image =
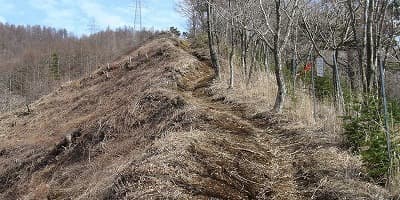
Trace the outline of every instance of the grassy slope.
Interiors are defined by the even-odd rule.
[[[276,115],[266,112],[270,99],[239,87],[233,91],[225,90],[224,82],[212,82],[214,74],[204,57],[192,51],[185,43],[176,39],[161,38],[146,43],[142,47],[131,52],[132,62],[125,56],[108,67],[103,67],[90,77],[67,84],[48,96],[44,97],[32,105],[33,113],[29,115],[22,115],[23,110],[0,115],[0,199],[22,198],[27,199],[117,199],[121,198],[136,199],[168,198],[177,199],[207,199],[213,197],[223,199],[321,199],[384,199],[389,197],[384,189],[360,180],[361,165],[358,160],[339,148],[338,136],[295,122],[286,115]],[[65,136],[77,129],[81,133],[72,139],[69,145],[65,140]],[[257,83],[265,84],[267,80],[258,77]]]

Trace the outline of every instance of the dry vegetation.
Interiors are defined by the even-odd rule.
[[[13,112],[0,115],[0,199],[198,199],[390,199],[388,192],[382,188],[363,181],[361,162],[340,147],[340,138],[337,131],[332,131],[334,112],[320,104],[317,123],[311,117],[312,104],[305,93],[281,115],[275,115],[265,111],[270,109],[276,89],[270,76],[260,74],[254,77],[255,81],[251,86],[239,85],[232,91],[228,91],[224,75],[221,81],[212,82],[214,74],[208,63],[207,58],[192,51],[186,42],[175,39],[160,38],[149,42],[129,53],[133,58],[131,63],[126,56],[111,65],[100,68],[90,77],[68,83],[49,95],[32,104],[33,113],[27,115],[22,108]]]

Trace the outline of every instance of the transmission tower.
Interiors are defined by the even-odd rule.
[[[95,34],[98,30],[98,27],[96,23],[95,19],[90,19],[89,24],[87,25],[88,31],[90,32],[90,36],[91,35]]]
[[[139,29],[138,29],[139,31],[142,30],[142,5],[141,0],[135,0],[134,15],[134,28],[135,32],[137,29],[137,25],[139,25]]]

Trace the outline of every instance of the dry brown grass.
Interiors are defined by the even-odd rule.
[[[234,78],[235,82],[233,91],[226,88],[228,88],[229,75],[227,69],[226,62],[222,70],[221,81],[215,82],[212,88],[216,91],[222,91],[222,94],[229,99],[233,99],[243,104],[247,104],[254,108],[255,112],[261,112],[272,109],[276,97],[277,89],[275,76],[271,73],[260,71],[254,73],[249,84],[247,84],[247,81],[238,65],[235,66],[235,74]],[[301,85],[296,88],[295,95],[289,92],[283,114],[289,119],[301,123],[299,126],[318,126],[327,132],[331,132],[335,134],[340,134],[342,130],[342,124],[339,113],[337,112],[332,103],[316,101],[315,108],[316,112],[314,116],[314,103],[309,90],[303,85]]]
[[[267,137],[256,137],[253,133],[262,132],[247,121],[233,114],[231,107],[218,102],[211,102],[201,88],[205,86],[213,77],[213,72],[210,67],[193,56],[179,40],[157,39],[132,52],[133,62],[129,64],[127,56],[113,63],[111,69],[101,68],[89,77],[62,85],[59,89],[32,104],[33,114],[18,117],[18,111],[2,116],[1,127],[5,128],[1,133],[4,137],[1,142],[0,194],[2,199],[22,198],[31,199],[47,198],[51,199],[136,198],[203,198],[214,197],[235,199],[244,198],[263,198],[280,199],[297,196],[290,170],[288,161],[281,158],[282,154],[272,148]],[[72,130],[80,127],[82,135],[72,139],[72,144],[66,143],[64,137]],[[109,76],[102,72],[107,71]]]
[[[311,199],[374,199],[373,195],[384,198],[389,195],[382,189],[359,180],[359,160],[338,148],[337,134],[324,133],[322,128],[308,129],[310,121],[294,122],[295,117],[302,115],[306,118],[310,115],[299,111],[291,113],[289,107],[282,116],[267,112],[275,99],[274,79],[255,76],[251,88],[239,84],[234,91],[226,90],[225,80],[209,85],[214,75],[206,60],[188,48],[186,44],[176,39],[161,38],[148,42],[138,49],[131,51],[132,62],[125,56],[111,65],[111,69],[104,66],[91,76],[62,86],[58,90],[32,104],[33,114],[18,117],[18,111],[0,116],[0,199],[165,199]],[[81,135],[71,139],[71,144],[66,143],[65,135],[79,127]],[[309,107],[306,97],[295,105],[305,112]]]
[[[262,117],[258,124],[267,124],[262,127],[274,128],[269,132],[278,138],[277,146],[283,151],[287,151],[290,156],[286,159],[293,159],[293,166],[297,171],[294,176],[296,177],[299,190],[304,197],[314,199],[386,199],[388,194],[384,189],[367,182],[362,181],[364,171],[360,157],[354,156],[349,152],[341,148],[342,144],[342,122],[339,114],[331,103],[317,101],[314,115],[314,105],[313,100],[308,90],[301,86],[296,91],[295,95],[291,94],[288,98],[283,114],[271,118],[265,112],[272,109],[276,94],[276,85],[274,75],[263,72],[259,72],[254,75],[250,84],[246,84],[242,74],[239,69],[236,69],[235,80],[235,88],[232,90],[228,89],[228,74],[226,70],[223,72],[221,81],[215,82],[211,88],[213,95],[227,97],[223,100],[227,103],[245,105],[247,118]],[[223,67],[228,70],[228,65]],[[261,115],[256,113],[264,113]]]
[[[392,194],[394,194],[399,200],[400,198],[400,159],[398,158],[396,159],[394,159],[392,166],[392,170],[390,178],[389,176],[390,182],[388,186]]]

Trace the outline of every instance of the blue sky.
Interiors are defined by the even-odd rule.
[[[90,32],[88,26],[93,20],[99,29],[105,29],[108,25],[112,28],[120,27],[125,25],[129,26],[133,26],[135,0],[0,0],[0,22],[6,22],[11,24],[32,25],[43,25],[58,28],[65,28],[69,31],[79,36]],[[177,27],[181,30],[185,30],[185,20],[176,10],[176,3],[180,0],[141,0],[143,5],[142,12],[143,27],[166,30],[171,26]]]

